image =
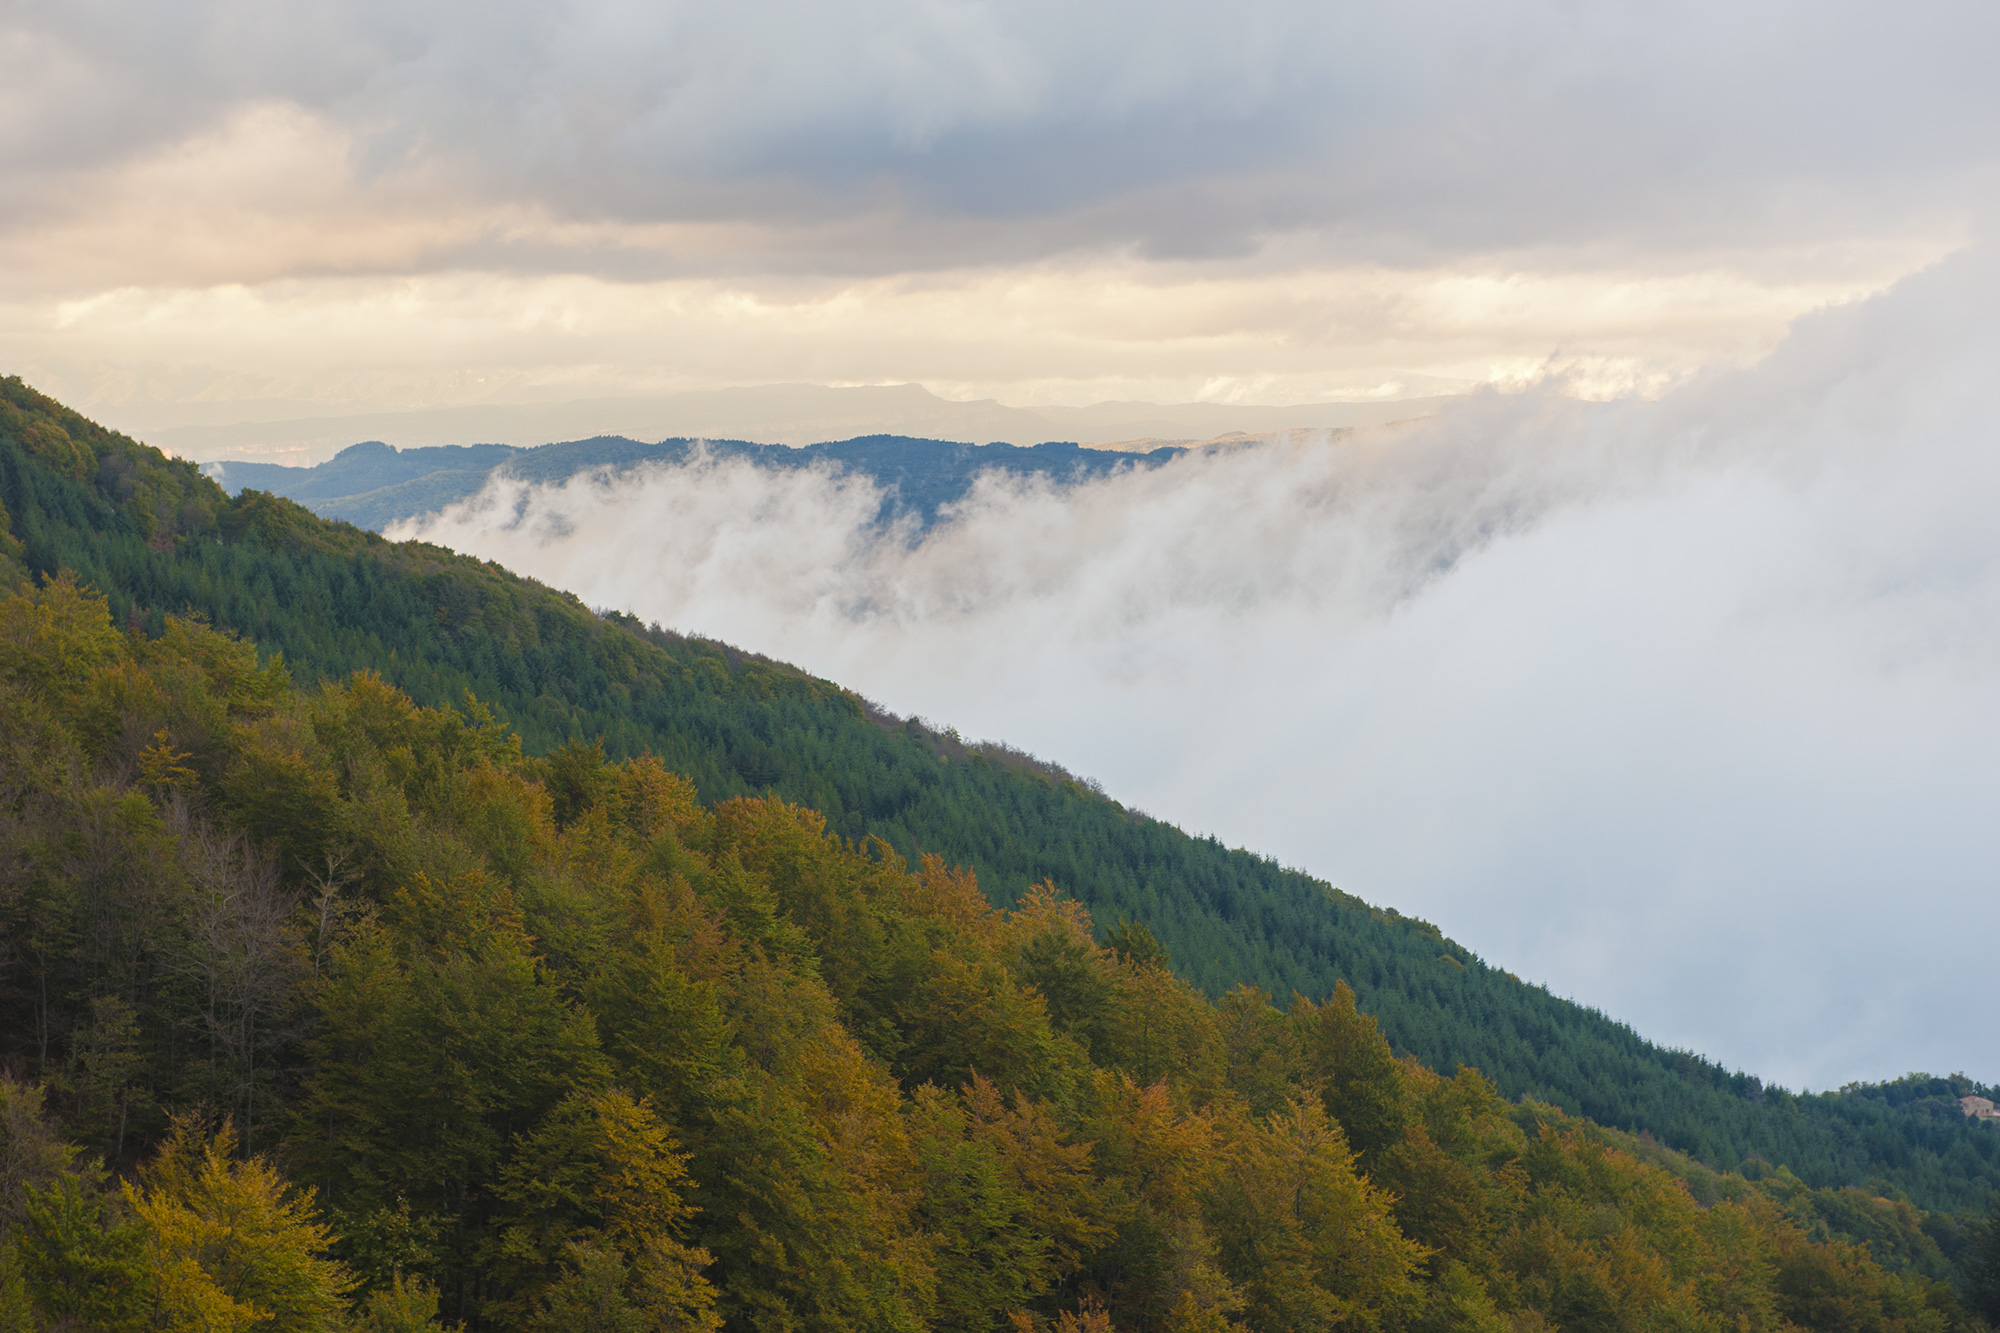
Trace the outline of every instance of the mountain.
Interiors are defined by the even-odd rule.
[[[297,501],[316,513],[378,531],[473,496],[498,472],[529,482],[551,484],[597,470],[619,471],[648,464],[679,465],[698,457],[778,469],[823,468],[866,476],[885,492],[881,520],[890,523],[908,514],[922,527],[934,522],[940,509],[964,497],[976,477],[990,471],[1066,484],[1105,475],[1120,467],[1152,467],[1183,452],[1168,446],[1142,453],[1086,449],[1067,443],[973,445],[882,435],[807,446],[761,445],[741,441],[676,439],[650,444],[613,436],[527,448],[499,445],[439,446],[398,450],[377,441],[351,445],[328,461],[309,467],[236,460],[208,463],[203,470],[232,493],[253,487]]]
[[[1441,1329],[1978,1329],[1928,1217],[1853,1190],[1822,1200],[1786,1173],[1713,1174],[1532,1101],[1510,1106],[1473,1070],[1447,1078],[1394,1055],[1347,987],[1279,1009],[1250,987],[1211,1001],[1174,977],[1149,931],[1123,923],[1100,942],[1082,906],[1043,885],[998,912],[963,870],[828,835],[819,813],[766,796],[708,802],[651,756],[614,763],[581,743],[535,759],[481,709],[424,709],[371,673],[304,691],[248,644],[190,619],[169,619],[158,638],[114,629],[105,602],[64,575],[0,597],[0,790],[5,793],[0,1052],[37,1081],[0,1073],[0,1311],[10,1328],[186,1331],[896,1329],[1238,1330]],[[1821,1235],[1829,1212],[1867,1244]]]
[[[1608,1126],[1642,1132],[1724,1168],[1755,1158],[1788,1164],[1815,1187],[1885,1179],[1927,1206],[1967,1207],[2000,1180],[2000,1136],[1937,1109],[1972,1086],[1941,1079],[1797,1099],[1688,1053],[1657,1048],[1620,1023],[1523,983],[1444,938],[1435,926],[1357,901],[1308,876],[1132,813],[1082,782],[1001,750],[976,750],[875,710],[839,687],[752,654],[587,609],[573,598],[432,546],[395,544],[254,490],[231,499],[195,469],[104,431],[13,381],[7,399],[20,420],[0,487],[31,573],[70,569],[106,594],[117,620],[160,632],[169,613],[196,612],[282,656],[299,680],[335,680],[373,669],[426,706],[456,705],[469,690],[517,728],[531,754],[600,736],[612,757],[654,753],[712,800],[767,791],[822,811],[844,837],[880,836],[909,859],[931,852],[974,868],[990,897],[1004,906],[1041,879],[1053,879],[1107,923],[1128,917],[1154,930],[1190,981],[1213,995],[1248,981],[1275,995],[1324,996],[1346,979],[1398,1048],[1441,1070],[1467,1063],[1484,1071],[1510,1099],[1529,1094]],[[67,474],[41,466],[21,446],[59,433],[79,459]]]
[[[0,1062],[39,1081],[0,1076],[0,1312],[14,1328],[423,1329],[448,1316],[477,1328],[1397,1329],[1976,1328],[1950,1283],[1979,1274],[1967,1226],[1861,1190],[1827,1190],[1756,1159],[1726,1173],[1525,1096],[1505,1102],[1486,1077],[1399,1061],[1356,989],[1427,1041],[1480,1039],[1518,1083],[1525,1014],[1577,1089],[1616,1088],[1665,1061],[1708,1114],[1733,1090],[1720,1138],[1789,1123],[1797,1162],[1825,1171],[1880,1167],[1924,1189],[1980,1160],[1942,1080],[1830,1099],[1767,1094],[1505,978],[1425,926],[1125,811],[1083,782],[1005,749],[969,750],[780,664],[609,618],[493,567],[327,522],[256,490],[237,496],[7,380],[0,397],[0,725]],[[1291,972],[1305,991],[1280,1008],[1242,979]],[[516,710],[533,753],[461,684]],[[1823,1150],[1862,1126],[1853,1161]],[[124,1175],[112,1187],[77,1142]]]
[[[356,440],[379,439],[404,447],[447,445],[470,439],[530,447],[547,441],[613,435],[652,440],[679,437],[754,440],[795,446],[883,433],[970,443],[996,441],[1025,446],[1052,440],[1190,442],[1229,434],[1368,426],[1430,414],[1443,399],[1436,397],[1313,403],[1290,406],[1117,402],[1078,407],[1015,408],[989,400],[962,402],[940,398],[919,385],[831,387],[806,384],[782,384],[697,391],[670,395],[285,418],[255,422],[197,419],[160,420],[143,432],[149,440],[200,462],[237,457],[298,464],[322,461]]]

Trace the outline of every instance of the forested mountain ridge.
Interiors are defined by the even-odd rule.
[[[1168,445],[1143,454],[1084,448],[1072,443],[974,445],[891,435],[878,435],[797,447],[730,440],[670,439],[650,444],[613,435],[528,448],[501,445],[435,446],[399,450],[379,442],[359,443],[313,468],[231,460],[209,464],[202,469],[232,493],[255,488],[293,499],[319,514],[379,531],[399,521],[420,517],[474,496],[499,473],[532,483],[559,483],[596,470],[619,472],[649,464],[682,465],[697,459],[740,461],[782,471],[817,467],[868,477],[883,493],[878,519],[886,524],[908,516],[922,529],[935,521],[943,507],[964,498],[978,477],[989,472],[1066,484],[1102,476],[1120,468],[1155,466],[1184,452]]]
[[[1213,1002],[1177,978],[1145,928],[1121,924],[1101,943],[1087,911],[1046,884],[996,911],[971,875],[929,855],[914,871],[883,841],[830,837],[818,813],[766,796],[709,802],[650,755],[616,764],[577,742],[537,759],[480,710],[422,709],[372,673],[300,691],[275,659],[202,624],[170,617],[157,637],[115,628],[106,603],[64,575],[0,599],[0,914],[6,925],[0,1059],[38,1081],[0,1073],[0,1327],[29,1330],[576,1330],[1122,1330],[1186,1333],[1431,1330],[1980,1330],[1995,1293],[1980,1263],[1955,1272],[1909,1205],[1700,1169],[1531,1101],[1508,1105],[1471,1069],[1447,1078],[1394,1054],[1344,985],[1320,1005],[1239,986]],[[1826,1213],[1842,1206],[1873,1229],[1865,1246],[1827,1234]]]
[[[168,611],[191,608],[278,649],[300,680],[335,680],[374,666],[423,704],[463,703],[465,688],[499,705],[535,751],[598,735],[615,756],[650,752],[691,777],[703,802],[768,790],[827,813],[832,831],[852,839],[876,833],[913,864],[921,851],[973,866],[987,894],[1007,906],[1044,876],[1083,898],[1102,924],[1126,916],[1152,925],[1186,976],[1216,996],[1244,980],[1324,998],[1345,977],[1400,1048],[1443,1070],[1470,1062],[1489,1072],[1510,1099],[1536,1093],[1729,1167],[1754,1155],[1794,1166],[1807,1188],[1880,1180],[1932,1208],[1977,1204],[1993,1175],[1988,1127],[1943,1114],[1949,1083],[1906,1083],[1839,1097],[1791,1098],[1677,1053],[1657,1051],[1620,1026],[1519,983],[1450,945],[1431,927],[1369,908],[1305,877],[1138,817],[1062,775],[874,715],[855,697],[777,664],[593,614],[570,599],[436,548],[390,544],[254,492],[231,501],[192,469],[107,433],[9,380],[0,428],[0,495],[8,509],[4,559],[25,575],[71,568],[106,594],[114,622],[162,644],[174,633]],[[329,848],[310,820],[274,823],[261,840],[294,875]],[[75,1058],[45,1023],[37,1059]]]
[[[0,381],[0,489],[27,573],[70,569],[107,596],[115,619],[159,633],[169,612],[194,611],[282,656],[300,680],[330,680],[373,669],[426,706],[458,705],[469,690],[517,728],[531,754],[572,739],[599,738],[614,758],[651,752],[713,799],[768,791],[823,812],[843,837],[881,836],[908,859],[929,851],[974,868],[990,898],[1008,905],[1031,883],[1052,878],[1106,923],[1129,917],[1153,929],[1189,980],[1213,996],[1247,980],[1276,995],[1324,996],[1344,978],[1397,1047],[1444,1071],[1465,1063],[1481,1069],[1510,1098],[1532,1095],[1609,1126],[1644,1132],[1724,1169],[1753,1158],[1788,1165],[1815,1188],[1882,1180],[1928,1208],[1978,1207],[2000,1177],[2000,1136],[1947,1112],[1942,1083],[1795,1099],[1690,1054],[1655,1048],[1625,1026],[1518,981],[1447,941],[1433,926],[1369,906],[1305,875],[1133,814],[1083,785],[875,714],[850,692],[765,659],[592,612],[572,598],[487,564],[418,543],[395,544],[255,491],[230,499],[195,469],[100,428],[14,380]]]

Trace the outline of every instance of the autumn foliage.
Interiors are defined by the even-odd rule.
[[[0,1085],[0,1328],[780,1330],[1940,1330],[1973,1325],[1948,1288],[1810,1234],[1780,1196],[1736,1175],[1707,1182],[1706,1197],[1617,1137],[1540,1104],[1504,1102],[1475,1070],[1436,1072],[1397,1056],[1345,985],[1314,999],[1239,988],[1214,1004],[1181,980],[1143,926],[1097,922],[1052,884],[995,907],[967,871],[829,834],[822,815],[771,797],[701,803],[691,784],[647,757],[612,764],[584,740],[535,759],[481,708],[422,709],[372,675],[304,693],[248,645],[185,620],[156,637],[117,631],[91,593],[61,579],[0,601],[0,996],[8,1079]]]

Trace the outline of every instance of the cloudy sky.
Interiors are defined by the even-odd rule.
[[[1162,815],[1275,853],[1365,896],[1429,915],[1491,959],[1730,1062],[1812,1087],[1932,1065],[2000,1078],[1987,959],[2000,861],[1982,799],[2000,789],[1995,584],[1995,271],[1987,238],[2000,181],[1999,9],[1970,4],[1257,3],[512,3],[0,2],[0,365],[126,429],[472,404],[534,403],[761,383],[921,383],[946,396],[1074,405],[1108,398],[1283,403],[1493,386],[1422,426],[1344,442],[1304,437],[1062,495],[992,490],[918,546],[880,543],[856,518],[871,502],[834,479],[696,471],[529,498],[522,524],[475,506],[432,531],[610,602],[802,660],[907,710],[1040,749]],[[560,537],[581,505],[615,549]]]
[[[5,0],[0,14],[0,360],[122,426],[396,407],[556,399],[764,382],[920,382],[950,396],[1071,404],[1116,397],[1292,402],[1529,377],[1557,365],[1585,392],[1657,387],[1705,363],[1758,354],[1802,311],[1870,292],[1965,242],[1994,186],[1995,102],[1981,63],[2000,27],[1991,5],[1800,3],[1642,5],[1533,0],[1358,5],[1282,0],[1070,4],[933,0],[510,3]]]

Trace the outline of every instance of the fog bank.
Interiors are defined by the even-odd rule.
[[[1427,917],[1491,961],[1631,1022],[1644,1034],[1799,1087],[1927,1069],[2000,1077],[1992,1007],[2000,780],[2000,389],[2000,272],[1986,253],[1969,253],[1864,304],[1811,317],[1756,368],[1705,377],[1655,402],[1577,403],[1556,386],[1475,397],[1423,423],[1344,437],[1305,435],[1068,488],[987,483],[924,538],[871,526],[878,498],[860,479],[709,463],[539,489],[504,481],[422,526],[421,535],[637,614],[798,663],[903,711],[1027,748],[1101,780],[1114,796],[1188,828],[1278,856],[1368,899]]]

